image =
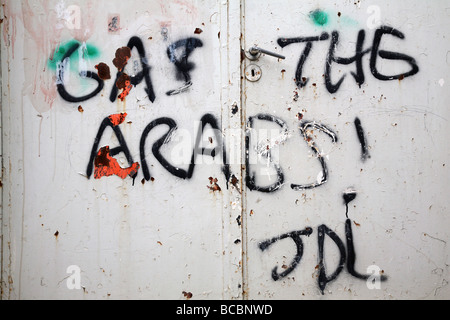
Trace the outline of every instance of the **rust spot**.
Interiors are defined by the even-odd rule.
[[[78,110],[81,114],[84,110],[80,104],[78,107]]]
[[[110,157],[108,157],[109,153],[109,146],[104,146],[106,147],[102,147],[97,154],[96,159],[95,157],[94,163],[95,167],[104,166],[109,166],[110,162]]]
[[[298,119],[298,120],[302,120],[303,118],[303,114],[301,113],[297,113],[297,115],[296,115]]]
[[[215,178],[209,177],[210,185],[206,187],[208,188],[213,191],[213,192],[218,191],[220,192],[221,190],[220,186],[217,184],[218,180],[219,179]]]
[[[126,116],[127,116],[127,113],[122,113],[118,114],[113,114],[109,116],[108,117],[111,122],[113,126],[116,126],[120,124],[124,121]]]
[[[231,178],[231,182],[233,186],[237,187],[237,184],[239,181],[234,174],[233,174]]]
[[[128,95],[132,88],[131,82],[128,80],[126,81],[125,82],[125,87],[121,93],[120,93],[118,97],[122,102],[127,95]]]
[[[123,90],[119,95],[118,97],[123,101],[126,96],[128,95],[132,88],[130,77],[125,73],[122,73],[119,77],[116,82],[116,87]]]
[[[156,178],[152,177],[149,179],[153,182],[155,179]]]
[[[110,69],[108,65],[102,62],[101,62],[94,67],[98,70],[98,75],[100,79],[105,80],[111,79]]]
[[[59,231],[56,231],[54,234],[55,237],[57,238],[59,234]]]
[[[184,291],[182,292],[185,298],[187,299],[191,299],[193,295],[191,292],[188,292]]]
[[[341,16],[341,12],[339,12],[336,14],[340,17]]]
[[[355,225],[359,227],[360,225],[360,224],[354,221],[353,221]]]
[[[250,215],[251,217],[254,213],[254,211],[252,210],[250,210]]]
[[[128,175],[133,178],[135,177],[140,166],[137,162],[133,163],[129,168],[121,168],[116,159],[110,156],[110,151],[109,146],[103,146],[98,152],[94,161],[95,170],[94,171],[94,178],[99,179],[104,176],[116,175],[123,179]]]
[[[163,244],[159,241],[157,241],[157,245],[158,244],[162,246]]]
[[[203,30],[199,28],[196,28],[194,31],[195,34],[199,34],[203,32]]]
[[[217,35],[218,37],[219,40],[220,38],[220,30]]]
[[[399,76],[398,80],[400,81],[404,79],[404,75],[403,74]]]
[[[119,89],[125,89],[126,87],[126,82],[131,80],[129,76],[125,73],[122,73],[119,77],[116,82],[116,87]]]
[[[144,186],[145,182],[145,180],[146,179],[142,178],[141,182]]]
[[[125,66],[126,65],[128,60],[131,56],[131,49],[128,47],[120,47],[122,48],[118,48],[115,53],[115,57],[112,61],[119,71],[122,71]]]

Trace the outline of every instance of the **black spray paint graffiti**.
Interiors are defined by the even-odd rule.
[[[250,155],[249,153],[250,143],[250,136],[247,134],[245,138],[245,146],[246,156],[245,160],[246,168],[246,184],[248,189],[263,192],[273,192],[277,190],[281,187],[284,182],[284,175],[282,170],[280,166],[276,163],[272,162],[271,157],[270,150],[264,153],[276,171],[277,177],[277,181],[269,186],[258,186],[255,181],[255,173],[251,172],[251,168],[249,159]],[[254,119],[255,119],[273,122],[280,126],[282,128],[282,132],[287,132],[287,124],[282,120],[271,115],[267,114],[259,114],[255,116],[249,117],[247,127],[251,130],[253,127]]]
[[[119,143],[119,146],[109,150],[109,156],[113,157],[113,156],[123,152],[130,166],[134,163],[133,159],[119,126],[119,123],[115,122],[110,116],[105,118],[101,123],[93,144],[88,164],[86,171],[86,175],[89,179],[94,169],[94,162],[97,158],[99,147],[100,142],[106,128],[111,127]],[[132,176],[133,180],[133,184],[137,173]]]
[[[57,69],[57,80],[56,82],[58,94],[65,100],[69,102],[79,102],[87,100],[95,96],[103,89],[104,85],[104,80],[100,79],[97,73],[89,71],[80,72],[80,76],[84,75],[86,78],[90,78],[94,80],[98,83],[97,87],[90,93],[83,96],[76,97],[67,92],[64,83],[64,74],[67,67],[68,69],[69,59],[76,50],[80,47],[80,43],[74,43],[67,51],[63,57]]]
[[[336,233],[324,224],[317,226],[318,239],[318,264],[316,268],[318,269],[318,286],[323,295],[327,284],[337,279],[337,278],[347,265],[347,271],[355,278],[368,281],[372,275],[359,273],[355,270],[356,254],[354,246],[354,240],[351,220],[347,217],[348,209],[348,203],[356,198],[356,192],[352,191],[348,191],[343,194],[344,201],[346,206],[345,237],[346,246]],[[303,243],[301,236],[305,235],[309,237],[313,232],[312,227],[307,227],[303,230],[286,233],[268,240],[263,241],[259,243],[259,249],[263,251],[267,250],[270,246],[280,240],[290,238],[296,246],[297,251],[290,265],[286,267],[284,271],[280,273],[277,272],[278,267],[276,265],[272,270],[272,280],[277,281],[285,277],[295,270],[302,258],[303,252]],[[338,264],[331,274],[327,274],[326,269],[325,251],[324,248],[325,236],[328,236],[336,246],[339,252],[339,260]],[[376,277],[380,281],[387,281],[387,276],[382,274]]]
[[[146,160],[145,151],[145,143],[148,135],[152,129],[160,125],[167,125],[169,129],[166,134],[165,134],[152,145],[152,152],[155,157],[166,170],[175,176],[184,179],[190,179],[193,174],[197,156],[200,155],[207,155],[214,158],[218,152],[222,152],[223,167],[222,169],[228,184],[230,177],[230,171],[225,148],[225,143],[222,143],[222,136],[217,132],[221,132],[216,119],[212,114],[206,114],[200,119],[201,127],[195,139],[195,143],[191,159],[188,170],[181,169],[170,164],[162,155],[159,150],[168,138],[177,128],[176,122],[170,118],[159,118],[149,123],[143,131],[140,141],[140,154],[144,178],[148,181],[151,177]],[[217,147],[212,149],[200,148],[203,130],[208,124],[214,129],[215,137],[218,146],[222,145],[222,150]]]
[[[142,42],[139,37],[133,36],[129,41],[127,45],[131,52],[132,48],[136,48],[139,54],[140,61],[142,69],[138,74],[134,76],[130,76],[130,81],[133,86],[136,86],[144,80],[146,85],[145,91],[147,94],[150,101],[154,102],[156,97],[154,92],[153,87],[150,76],[150,67],[147,62],[146,54],[144,46]],[[117,73],[116,78],[112,87],[110,95],[110,101],[113,102],[115,101],[118,95],[118,88],[116,84],[120,77],[123,73],[123,70],[119,70]]]
[[[150,132],[156,127],[161,125],[165,125],[169,128],[167,132],[154,142],[151,149],[154,156],[163,167],[170,173],[178,178],[189,179],[193,176],[194,169],[198,155],[209,156],[214,157],[222,152],[222,171],[225,177],[227,184],[231,177],[230,169],[227,157],[225,145],[222,141],[221,131],[216,118],[210,114],[204,114],[200,120],[200,127],[196,137],[191,159],[189,166],[187,170],[174,166],[161,154],[160,149],[169,139],[169,138],[177,128],[177,124],[173,119],[166,117],[159,118],[152,121],[144,128],[140,140],[140,154],[142,169],[145,180],[151,180],[151,176],[145,153],[146,140]],[[88,165],[86,171],[87,178],[91,177],[94,167],[94,163],[98,156],[100,141],[104,133],[106,128],[111,127],[119,142],[119,146],[109,150],[109,156],[113,156],[121,152],[123,152],[130,166],[134,164],[131,154],[119,126],[127,115],[125,114],[107,116],[101,123],[92,147]],[[204,129],[209,125],[213,130],[216,147],[210,149],[201,147]],[[134,179],[136,174],[131,177]]]
[[[278,241],[287,238],[291,238],[294,242],[297,248],[297,252],[294,257],[290,265],[281,273],[276,272],[278,268],[277,266],[272,269],[272,279],[276,281],[287,276],[287,275],[293,271],[301,260],[303,253],[303,242],[301,239],[302,235],[310,236],[313,231],[312,228],[307,227],[303,230],[299,231],[295,231],[280,235],[269,240],[264,241],[259,244],[259,248],[263,251],[267,249],[273,244]]]
[[[337,143],[337,137],[335,133],[324,125],[314,122],[304,122],[300,124],[300,131],[304,138],[308,143],[311,149],[317,157],[321,165],[322,169],[320,181],[313,183],[305,185],[291,184],[291,188],[294,190],[298,190],[309,189],[314,188],[321,185],[327,181],[328,177],[328,171],[326,163],[319,149],[313,139],[308,135],[307,130],[310,128],[314,128],[327,134],[331,139],[333,143]]]
[[[165,93],[168,95],[172,95],[180,93],[186,91],[192,84],[191,77],[189,73],[194,67],[193,63],[188,62],[188,58],[189,56],[195,48],[204,46],[201,40],[196,38],[186,38],[178,41],[170,45],[167,50],[167,54],[171,62],[174,63],[177,69],[177,78],[184,80],[184,85],[177,89],[168,91]]]
[[[365,39],[365,30],[360,30],[358,34],[354,56],[349,58],[336,57],[335,52],[339,39],[339,33],[336,31],[331,32],[331,40],[326,59],[324,76],[327,90],[331,93],[336,93],[344,80],[345,74],[340,78],[337,83],[333,83],[331,79],[331,72],[333,63],[344,65],[355,63],[356,67],[356,72],[351,72],[357,84],[361,86],[365,80],[362,64],[362,59],[366,54],[370,53],[370,60],[369,64],[372,75],[377,79],[384,81],[397,79],[401,80],[405,78],[416,74],[419,70],[415,59],[405,54],[401,53],[383,50],[379,49],[383,35],[388,34],[403,40],[405,37],[403,33],[394,28],[386,26],[382,26],[375,30],[372,47],[363,50],[363,46]],[[330,35],[324,31],[320,36],[287,38],[280,38],[276,41],[283,48],[288,45],[295,43],[306,43],[305,47],[300,56],[295,75],[295,82],[298,88],[305,87],[309,79],[302,75],[304,65],[311,51],[314,42],[328,40]],[[392,75],[387,75],[380,73],[377,67],[377,62],[378,58],[390,60],[400,60],[406,62],[411,68],[408,72]]]
[[[298,190],[311,189],[319,186],[325,183],[328,178],[328,171],[326,163],[317,145],[312,137],[307,132],[312,128],[325,133],[330,137],[333,143],[337,143],[337,135],[330,129],[324,125],[313,121],[303,121],[299,126],[301,134],[317,158],[321,165],[322,170],[320,174],[320,180],[316,182],[308,184],[291,184],[291,188],[294,190]],[[255,175],[251,168],[250,159],[250,136],[248,133],[245,138],[245,144],[246,156],[245,160],[246,166],[246,184],[249,190],[253,190],[268,193],[276,191],[283,185],[285,178],[282,169],[279,164],[272,161],[270,150],[260,154],[264,155],[268,159],[271,166],[275,169],[277,176],[277,180],[272,184],[268,186],[263,186],[257,185]],[[281,119],[269,114],[259,114],[255,116],[249,117],[247,124],[247,128],[252,129],[254,124],[254,119],[273,122],[280,126],[281,130],[281,134],[287,135],[287,124]]]
[[[282,48],[295,43],[306,43],[299,58],[295,74],[295,82],[298,88],[306,87],[309,79],[303,76],[303,69],[315,42],[330,40],[330,45],[326,55],[324,79],[327,90],[331,93],[337,92],[345,79],[345,74],[335,83],[331,78],[333,64],[350,65],[354,63],[355,69],[351,74],[358,85],[364,84],[363,58],[370,53],[369,65],[371,73],[376,79],[384,81],[397,79],[401,80],[417,73],[419,69],[414,58],[402,53],[380,50],[380,45],[384,35],[390,35],[402,40],[405,36],[398,30],[384,25],[375,31],[372,46],[364,50],[364,45],[366,34],[364,30],[360,30],[357,37],[354,56],[345,58],[336,56],[335,52],[339,42],[339,33],[334,31],[329,34],[325,32],[318,36],[277,39]],[[193,175],[197,157],[206,155],[214,157],[222,152],[222,170],[228,185],[232,178],[237,179],[230,171],[225,144],[220,133],[219,121],[212,114],[206,114],[201,117],[200,130],[195,139],[190,162],[187,169],[179,168],[166,159],[160,150],[177,128],[177,124],[174,119],[167,117],[158,118],[150,122],[143,130],[139,145],[141,167],[145,180],[151,180],[151,175],[146,154],[146,140],[153,129],[162,125],[168,127],[167,131],[152,144],[151,150],[154,157],[170,174],[181,179],[190,179]],[[324,224],[317,226],[318,262],[318,286],[322,294],[329,283],[337,279],[345,267],[353,277],[366,281],[370,277],[355,270],[356,256],[352,223],[348,216],[348,204],[356,198],[356,192],[351,191],[343,194],[346,209],[345,232],[345,242],[340,238],[337,233]],[[95,169],[107,169],[112,162],[121,176],[129,175],[134,180],[140,167],[133,159],[119,126],[127,114],[116,117],[105,117],[101,123],[92,147],[86,172],[88,179]],[[167,96],[175,95],[186,91],[192,84],[191,73],[195,65],[188,60],[194,50],[204,45],[200,39],[188,37],[170,44],[167,48],[167,56],[176,69],[176,79],[184,82],[180,87],[165,92]],[[314,129],[327,135],[333,144],[337,143],[337,135],[325,125],[312,121],[304,121],[299,124],[300,134],[315,155],[321,166],[320,179],[313,183],[305,184],[290,184],[292,190],[300,190],[316,188],[327,182],[329,177],[327,164],[318,146],[308,131]],[[259,243],[259,249],[264,252],[279,240],[291,239],[296,247],[296,252],[289,266],[280,272],[276,265],[272,270],[272,279],[277,281],[291,274],[300,264],[305,246],[301,236],[310,237],[314,229],[308,226],[302,230],[289,232]],[[67,91],[64,82],[64,73],[68,64],[68,60],[79,47],[80,43],[74,43],[64,55],[57,70],[57,91],[63,99],[69,102],[82,102],[95,97],[104,87],[104,79],[100,78],[95,72],[87,71],[80,72],[80,76],[92,79],[97,82],[96,88],[86,95],[74,96]],[[256,180],[256,175],[249,160],[250,134],[245,136],[245,165],[246,185],[249,190],[270,193],[281,189],[285,180],[284,174],[280,164],[273,162],[270,148],[261,154],[268,159],[277,176],[276,181],[268,186],[259,185]],[[136,49],[139,55],[139,61],[141,70],[129,78],[129,83],[135,87],[145,81],[144,89],[152,104],[156,98],[150,75],[151,66],[148,62],[144,45],[139,37],[131,37],[126,46],[129,50]],[[377,66],[379,59],[407,62],[411,69],[407,72],[393,75],[382,74]],[[333,271],[327,273],[325,243],[326,236],[333,241],[339,251],[339,263]],[[251,131],[255,119],[275,123],[280,129],[281,136],[285,134],[288,129],[286,122],[279,118],[269,114],[258,114],[248,118],[247,124]],[[360,119],[355,117],[354,123],[358,140],[361,146],[361,158],[364,162],[369,157],[368,144]],[[208,125],[214,130],[214,138],[217,143],[217,148],[201,148],[202,131]],[[107,127],[112,129],[120,146],[110,149],[108,145],[100,147],[100,141]],[[125,74],[123,68],[118,68],[109,98],[112,103],[118,98],[118,82]],[[129,167],[123,170],[112,157],[120,153],[124,154]],[[104,173],[100,170],[93,173],[100,178]],[[388,278],[381,274],[380,281],[384,281]],[[113,20],[115,28],[118,20]]]
[[[200,39],[189,37],[191,38],[182,39],[175,42],[168,46],[167,53],[169,60],[176,65],[178,78],[182,77],[184,81],[184,85],[178,89],[167,91],[166,95],[174,95],[186,91],[192,84],[190,73],[194,68],[194,63],[188,62],[188,58],[194,49],[203,45]],[[57,69],[57,90],[59,94],[65,101],[72,102],[80,102],[88,100],[96,96],[104,88],[104,79],[101,79],[96,72],[88,71],[81,71],[80,76],[86,78],[90,78],[98,82],[98,86],[91,92],[82,96],[74,96],[67,91],[64,82],[64,75],[68,65],[68,61],[74,52],[79,48],[80,44],[76,41],[67,51],[62,58]],[[131,85],[135,87],[144,80],[146,85],[145,91],[150,101],[154,102],[156,98],[151,79],[150,74],[151,67],[148,63],[145,48],[141,39],[137,36],[133,36],[128,40],[127,47],[131,51],[134,47],[138,51],[141,70],[135,75],[129,77]],[[111,89],[110,96],[110,101],[113,102],[117,99],[119,87],[116,84],[124,73],[123,69],[119,69]]]
[[[141,165],[145,180],[150,180],[151,176],[146,157],[146,141],[149,134],[154,128],[163,125],[168,127],[167,132],[154,142],[151,148],[153,154],[157,161],[172,175],[182,179],[190,179],[193,175],[198,155],[204,155],[213,157],[222,152],[222,170],[228,185],[231,176],[230,165],[227,156],[227,150],[225,141],[222,137],[222,132],[218,124],[218,120],[211,114],[205,114],[200,119],[198,131],[195,139],[190,162],[187,170],[172,165],[160,152],[161,147],[169,141],[171,136],[177,128],[176,120],[168,117],[157,118],[149,123],[144,129],[141,136],[139,146]],[[269,186],[258,185],[256,181],[256,174],[252,170],[252,165],[249,160],[250,148],[250,131],[253,127],[254,119],[276,123],[280,128],[282,139],[287,139],[288,126],[283,120],[269,114],[259,114],[248,118],[248,130],[245,139],[246,155],[245,159],[246,177],[246,184],[249,190],[267,193],[275,192],[281,188],[284,182],[284,174],[280,165],[272,160],[270,148],[259,154],[264,155],[276,172],[277,180]],[[134,163],[129,149],[120,129],[120,125],[127,114],[107,116],[101,123],[92,147],[85,176],[90,177],[94,168],[93,164],[100,146],[100,141],[106,129],[111,126],[120,146],[111,149],[109,153],[111,157],[123,152],[130,166]],[[325,125],[312,121],[304,121],[299,124],[300,133],[317,158],[321,166],[320,181],[308,184],[290,184],[293,190],[311,189],[323,185],[328,179],[328,170],[325,160],[313,138],[307,132],[312,129],[325,133],[333,143],[337,143],[337,135]],[[216,147],[210,149],[201,147],[204,128],[209,125],[213,130]],[[356,118],[358,137],[364,141],[364,151],[365,149],[365,139],[359,118]]]
[[[366,139],[363,127],[362,127],[360,119],[357,116],[354,121],[355,126],[357,134],[361,147],[361,158],[364,162],[367,158],[370,158],[370,156],[368,152],[367,140]]]

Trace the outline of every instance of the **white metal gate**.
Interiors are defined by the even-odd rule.
[[[2,299],[11,299],[341,299],[448,299],[448,203],[449,157],[448,128],[448,42],[447,1],[272,1],[103,1],[26,0],[2,2],[1,44],[2,96]]]

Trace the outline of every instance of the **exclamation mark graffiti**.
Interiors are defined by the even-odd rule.
[[[357,134],[361,147],[361,158],[364,162],[367,158],[370,158],[370,156],[368,152],[367,140],[366,139],[364,131],[362,127],[360,119],[357,116],[354,121],[355,126]]]

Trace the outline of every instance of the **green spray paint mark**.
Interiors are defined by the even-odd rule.
[[[312,11],[309,15],[309,16],[313,23],[318,26],[325,26],[328,22],[328,15],[326,12],[319,9],[318,9],[314,11]]]
[[[358,27],[359,25],[358,21],[356,21],[356,20],[346,16],[342,16],[341,18],[340,16],[339,22],[342,26],[351,27]]]
[[[96,47],[92,45],[80,42],[76,40],[72,40],[67,42],[63,43],[57,48],[56,48],[52,57],[48,59],[48,67],[53,70],[57,70],[57,65],[61,62],[66,52],[76,44],[80,44],[78,48],[70,57],[70,69],[78,69],[78,62],[80,58],[87,60],[88,59],[92,59],[97,57],[100,55],[100,51]]]

